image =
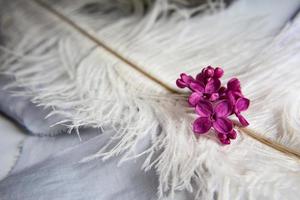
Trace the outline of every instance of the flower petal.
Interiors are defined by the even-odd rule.
[[[229,102],[228,100],[224,100],[220,101],[216,104],[215,109],[214,108],[217,117],[225,117],[229,116],[232,112],[232,107]]]
[[[235,115],[238,117],[239,121],[240,122],[243,127],[244,125],[244,127],[249,125],[248,121],[239,113]]]
[[[236,91],[240,92],[241,90],[240,82],[239,79],[235,78],[233,78],[229,80],[227,84],[228,91],[229,90]]]
[[[201,73],[197,74],[196,79],[198,82],[204,83],[205,81],[205,79],[202,71]]]
[[[205,93],[212,94],[212,93],[216,93],[219,89],[221,85],[221,81],[219,79],[213,78],[211,79],[207,82],[207,83],[205,87]]]
[[[201,117],[197,119],[196,119],[193,124],[193,131],[196,133],[201,134],[205,133],[211,128],[212,124],[211,120],[207,117]]]
[[[233,129],[233,125],[232,121],[224,117],[219,117],[221,118],[217,118],[215,122],[213,122],[213,126],[217,132],[222,133],[228,133]]]
[[[236,101],[235,97],[233,92],[229,90],[227,93],[227,96],[230,104],[233,106],[235,105]]]
[[[189,97],[188,99],[188,103],[192,106],[195,107],[199,102],[199,101],[203,99],[203,98],[202,94],[197,92],[193,92]]]
[[[203,93],[204,91],[204,84],[199,82],[193,81],[192,81],[189,86],[192,91],[197,92]]]
[[[180,76],[183,82],[187,83],[188,84],[192,82],[194,80],[193,77],[188,75],[184,73],[183,72]]]
[[[196,113],[202,117],[210,117],[210,116],[213,112],[213,108],[211,103],[207,101],[200,101],[196,106]]]
[[[246,98],[242,98],[244,97],[240,98],[236,101],[235,108],[238,112],[244,111],[247,110],[250,104],[250,100]]]
[[[181,79],[177,79],[176,81],[176,85],[180,88],[185,88],[187,86],[185,82],[184,83]]]

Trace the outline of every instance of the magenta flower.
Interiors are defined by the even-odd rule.
[[[196,108],[196,112],[200,117],[196,119],[193,125],[193,129],[195,133],[201,134],[205,133],[212,127],[219,133],[226,134],[230,132],[233,128],[233,124],[231,120],[227,118],[232,112],[232,108],[227,100],[224,100],[217,102],[215,106],[213,106],[211,102],[205,101],[201,101],[197,104]]]
[[[240,82],[238,79],[234,78],[232,78],[227,84],[227,95],[230,103],[234,109],[233,110],[234,113],[238,118],[240,122],[243,126],[248,126],[249,124],[247,121],[241,114],[242,111],[246,111],[248,108],[250,104],[250,100],[244,97],[241,91]]]
[[[209,99],[210,101],[214,101],[218,99],[219,95],[218,90],[219,90],[221,86],[221,81],[218,79],[221,78],[223,74],[223,70],[220,68],[213,69],[210,65],[202,70],[202,72],[197,75],[196,80],[192,80],[189,87],[193,92],[190,96],[188,100],[189,104],[193,107],[195,107],[199,101],[205,99]]]
[[[195,79],[191,76],[183,73],[180,75],[180,79],[177,79],[176,83],[179,88],[189,88],[192,92],[188,99],[189,106],[195,107],[195,113],[200,116],[193,122],[193,131],[198,134],[203,134],[207,132],[211,129],[214,129],[218,138],[222,144],[230,144],[230,140],[236,138],[237,132],[234,130],[233,123],[228,117],[235,114],[242,126],[246,126],[249,124],[245,118],[241,114],[241,112],[246,111],[251,101],[243,96],[241,89],[240,82],[237,78],[233,78],[227,83],[227,87],[221,85],[220,77],[221,78],[225,72],[219,67],[215,68],[208,66],[201,71],[196,77]]]

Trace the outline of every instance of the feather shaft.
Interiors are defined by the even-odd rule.
[[[247,128],[238,127],[238,131],[239,130],[253,139],[262,143],[284,154],[295,158],[300,159],[300,152],[299,152],[295,150],[285,146],[275,141],[272,141],[262,136],[255,131],[251,129]]]

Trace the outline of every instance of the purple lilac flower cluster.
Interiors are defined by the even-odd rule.
[[[228,117],[235,114],[242,126],[250,125],[240,112],[246,111],[251,101],[243,96],[241,89],[240,82],[237,78],[230,79],[227,83],[227,87],[221,85],[220,79],[225,72],[219,67],[214,68],[209,66],[202,70],[195,78],[189,75],[182,73],[176,83],[179,88],[189,88],[192,92],[188,99],[188,102],[191,107],[194,107],[198,117],[193,124],[193,131],[197,134],[203,134],[207,132],[212,128],[214,129],[219,139],[222,144],[230,144],[230,139],[235,139],[237,134],[234,128],[233,122]]]

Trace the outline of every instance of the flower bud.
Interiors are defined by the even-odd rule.
[[[241,90],[240,82],[237,78],[233,78],[229,80],[227,84],[228,91],[229,90],[240,92]]]
[[[218,133],[218,138],[221,140],[226,140],[227,139],[227,135],[223,133]]]
[[[222,140],[224,139],[220,139],[220,142],[225,145],[231,144],[229,143],[231,142],[230,139],[227,138],[227,139]]]
[[[210,66],[208,66],[204,71],[204,73],[205,77],[209,78],[214,76],[214,68],[213,68]]]
[[[228,137],[231,139],[235,139],[237,135],[236,131],[233,129],[232,130],[232,131],[228,133]]]
[[[214,73],[214,77],[217,78],[221,78],[222,77],[224,73],[223,69],[222,69],[218,67],[216,69],[215,67]]]

